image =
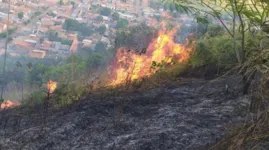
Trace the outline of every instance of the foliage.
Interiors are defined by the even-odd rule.
[[[46,97],[46,93],[43,91],[37,91],[35,92],[30,93],[32,94],[27,95],[27,97],[23,102],[22,100],[22,104],[29,106],[33,106],[33,107],[39,104],[43,104],[43,102]]]
[[[105,34],[106,30],[107,30],[105,25],[102,25],[96,29],[98,31],[96,32],[100,32],[98,33],[102,35]]]
[[[23,12],[19,12],[17,16],[18,16],[19,19],[22,19],[24,17],[24,13]]]
[[[90,55],[89,60],[88,58],[88,63],[90,68],[97,69],[97,67],[103,65],[104,61],[104,58],[102,57],[103,56],[97,53],[94,54]]]
[[[71,1],[72,8],[76,7],[75,6],[75,2],[73,1]]]
[[[28,20],[26,21],[22,22],[26,25],[30,23],[30,20]]]
[[[114,12],[112,15],[113,20],[117,21],[121,18],[120,17],[118,12]]]
[[[56,16],[56,14],[52,12],[49,12],[48,15],[54,17]]]
[[[0,34],[0,39],[6,38],[7,32],[3,32],[1,33]],[[15,32],[16,30],[16,28],[13,28],[8,30],[9,34],[11,34]],[[10,39],[12,39],[11,37]]]
[[[96,20],[102,22],[103,22],[103,18],[100,14],[99,16],[97,16]]]
[[[121,28],[126,28],[128,25],[129,24],[128,20],[124,19],[121,19],[117,21],[116,29],[117,27],[118,29]]]
[[[197,42],[196,46],[190,58],[190,62],[193,67],[201,67],[207,65],[213,66],[217,68],[231,68],[235,66],[236,62],[236,58],[233,49],[233,44],[232,39],[231,39],[225,35],[223,36],[217,36],[206,39],[202,39],[198,41]]]
[[[93,34],[93,29],[91,27],[87,26],[88,25],[84,23],[80,23],[76,20],[70,19],[66,19],[63,25],[63,29],[67,30],[68,31],[75,31],[79,32],[84,36],[89,36]]]
[[[149,6],[150,7],[156,10],[160,10],[158,9],[162,8],[163,4],[159,1],[150,1]]]
[[[161,20],[162,19],[160,15],[155,15],[153,16],[159,23]]]
[[[106,7],[102,7],[100,11],[100,15],[105,16],[110,16],[111,14],[112,9],[111,11],[111,9]]]
[[[141,50],[147,47],[148,45],[151,41],[154,36],[155,31],[150,27],[145,24],[142,24],[135,26],[124,29],[121,29],[117,31],[116,36],[116,47],[122,47],[122,46],[133,49]]]
[[[95,50],[98,51],[104,51],[106,49],[106,45],[104,43],[100,42],[98,42],[95,47]]]
[[[37,11],[33,14],[36,16],[42,15],[41,14],[41,12],[39,11]]]
[[[72,42],[73,41],[67,40],[69,39],[62,38],[58,36],[58,32],[56,31],[50,30],[47,34],[48,38],[50,41],[54,41],[61,42],[63,44],[65,44],[71,46]]]

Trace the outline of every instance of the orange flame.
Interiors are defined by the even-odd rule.
[[[112,80],[110,85],[116,85],[124,83],[124,81],[133,81],[140,78],[151,75],[158,70],[152,70],[152,63],[155,62],[159,63],[164,62],[167,64],[172,64],[176,62],[182,62],[188,59],[192,48],[188,48],[183,45],[174,42],[174,37],[176,30],[168,32],[159,32],[159,36],[150,43],[145,53],[140,55],[132,51],[128,52],[126,48],[123,47],[118,49],[117,52],[115,61],[112,67]]]
[[[57,86],[57,82],[50,80],[47,82],[47,88],[49,93],[51,94],[56,90]]]
[[[21,104],[17,102],[13,102],[10,100],[8,100],[0,104],[0,108],[3,109],[13,108],[18,106]]]

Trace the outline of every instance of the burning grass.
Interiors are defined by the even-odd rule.
[[[6,109],[13,108],[21,105],[20,104],[20,103],[9,100],[5,101],[4,102],[0,104],[0,111],[2,109]]]
[[[159,31],[159,36],[151,42],[146,50],[138,53],[133,50],[129,50],[123,47],[119,48],[117,51],[116,57],[111,67],[109,86],[116,86],[128,82],[132,82],[143,79],[143,78],[148,77],[158,72],[163,65],[173,65],[177,63],[181,63],[189,59],[190,51],[191,53],[193,43],[188,43],[189,47],[179,44],[174,42],[174,36],[177,30],[175,29],[171,31]]]

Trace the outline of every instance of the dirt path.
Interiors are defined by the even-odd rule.
[[[33,149],[64,150],[68,149],[87,150],[153,150],[163,150],[170,149],[174,150],[195,149],[206,149],[207,146],[216,142],[226,133],[226,127],[243,122],[249,102],[245,96],[239,96],[236,85],[238,79],[234,78],[230,78],[211,83],[207,81],[195,80],[179,85],[177,84],[154,89],[143,92],[139,92],[125,95],[100,98],[90,98],[67,109],[58,111],[49,116],[48,122],[44,128],[40,127],[41,117],[38,112],[32,112],[28,116],[12,115],[13,111],[7,112],[0,125],[0,149]],[[225,91],[226,83],[230,88],[230,93]]]

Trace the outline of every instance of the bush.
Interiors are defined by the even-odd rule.
[[[106,26],[105,25],[101,25],[100,27],[96,29],[98,31],[96,32],[100,32],[98,33],[102,35],[105,34],[106,30]]]
[[[31,93],[22,103],[28,106],[33,106],[38,104],[42,104],[46,97],[46,93],[41,91],[38,91]]]
[[[193,67],[201,67],[207,65],[213,66],[219,68],[229,68],[233,67],[236,63],[236,57],[234,51],[233,42],[231,38],[230,37],[222,36],[215,36],[217,37],[207,39],[203,39],[198,41],[190,58],[190,62]]]
[[[106,50],[106,45],[103,43],[102,42],[98,42],[95,47],[95,50],[98,51],[102,51]]]
[[[101,15],[106,16],[110,16],[111,14],[111,9],[106,7],[102,8],[101,7],[100,14]]]
[[[118,12],[114,12],[112,15],[113,20],[114,20],[118,21],[120,18],[119,13]]]
[[[127,27],[129,23],[128,20],[124,19],[121,19],[118,21],[117,22],[116,28],[126,28]]]
[[[80,23],[76,20],[70,19],[66,19],[63,25],[63,29],[67,30],[68,31],[75,31],[79,32],[84,36],[89,36],[93,33],[93,29],[91,27],[87,26],[88,25],[84,23]]]

